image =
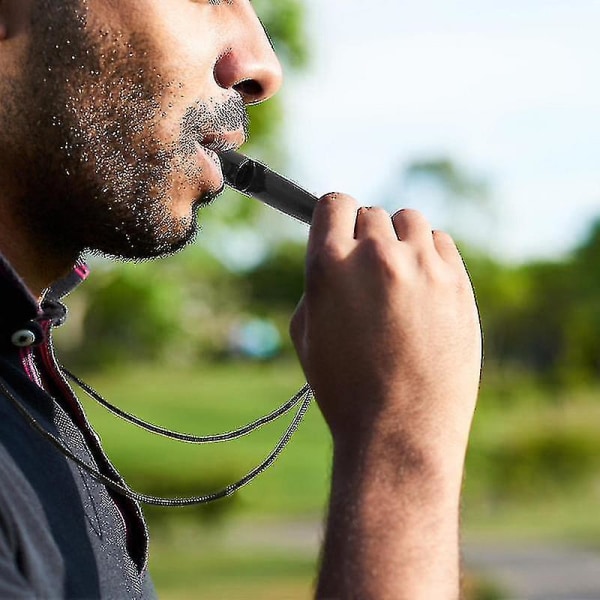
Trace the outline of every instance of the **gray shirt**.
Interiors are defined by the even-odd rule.
[[[76,398],[65,381],[55,361],[50,339],[50,329],[62,319],[60,307],[51,296],[48,305],[39,307],[0,256],[0,599],[27,598],[116,598],[130,599],[155,598],[155,592],[147,572],[148,546],[147,529],[138,503],[107,490],[85,471],[64,456],[33,428],[20,410],[24,408],[44,430],[51,433],[79,458],[105,475],[118,481],[120,477],[105,455]],[[33,331],[35,339],[26,347],[14,343],[14,332]]]

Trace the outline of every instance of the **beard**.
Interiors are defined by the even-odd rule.
[[[32,24],[33,32],[23,76],[12,84],[3,109],[12,145],[12,171],[21,191],[16,210],[21,224],[51,253],[78,254],[85,250],[134,261],[173,253],[192,241],[197,231],[196,209],[212,200],[220,192],[202,184],[202,170],[195,158],[195,143],[206,134],[234,129],[247,129],[247,117],[241,96],[219,104],[197,100],[185,108],[177,134],[167,135],[164,125],[181,93],[182,84],[157,70],[156,52],[148,39],[106,31],[88,31],[85,2],[78,0],[40,0],[34,3]]]

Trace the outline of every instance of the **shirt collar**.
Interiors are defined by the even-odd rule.
[[[82,261],[78,261],[69,274],[53,283],[46,291],[43,297],[42,306],[49,301],[59,301],[70,293],[84,281],[89,276],[89,267]]]
[[[1,300],[0,315],[0,346],[11,344],[11,338],[17,331],[31,329],[33,325],[47,322],[57,325],[62,324],[66,317],[66,308],[60,300],[75,289],[89,275],[89,268],[82,262],[77,262],[70,274],[57,281],[48,288],[44,294],[41,303],[34,297],[21,278],[6,259],[0,253],[0,296]]]

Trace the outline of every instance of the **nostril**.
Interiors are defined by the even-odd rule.
[[[216,84],[224,90],[233,90],[237,92],[246,104],[257,104],[271,97],[279,89],[281,81],[281,67],[271,48],[263,44],[257,48],[230,50],[219,56],[213,71],[213,76]]]
[[[247,102],[251,102],[260,100],[264,94],[264,90],[262,85],[258,81],[254,79],[248,79],[235,84],[233,87]]]

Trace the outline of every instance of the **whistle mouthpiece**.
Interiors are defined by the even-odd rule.
[[[278,174],[259,162],[249,158],[236,151],[219,152],[225,183],[229,186],[245,195],[256,199],[298,220],[310,225],[315,206],[318,201],[317,197],[302,188],[290,180]]]

